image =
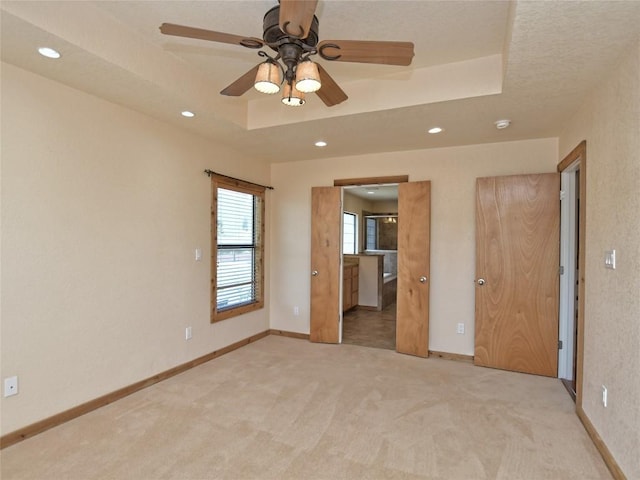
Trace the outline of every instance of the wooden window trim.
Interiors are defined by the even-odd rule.
[[[265,222],[265,188],[251,183],[219,175],[211,174],[212,188],[211,229],[211,273],[210,322],[213,323],[241,315],[264,308],[264,266]],[[258,276],[257,274],[258,296],[256,301],[249,304],[245,304],[219,311],[217,307],[217,259],[218,253],[217,230],[217,193],[219,188],[250,194],[259,198],[258,223],[258,238],[256,250],[258,255],[257,264]]]

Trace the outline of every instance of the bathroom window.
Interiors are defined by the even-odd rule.
[[[377,218],[365,218],[366,227],[366,250],[373,250],[377,249]]]
[[[357,215],[353,213],[343,212],[343,254],[357,254]]]
[[[215,260],[212,270],[211,321],[215,322],[261,308],[265,305],[263,300],[264,216],[264,188],[251,184],[213,175],[212,179],[213,185],[212,216],[212,261]]]

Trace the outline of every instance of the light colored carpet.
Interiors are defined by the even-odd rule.
[[[348,345],[322,345],[284,337],[270,336],[2,451],[2,479],[250,479],[527,479],[610,479],[607,469],[574,413],[574,405],[559,380],[475,367],[471,364],[438,359],[420,359],[385,350]]]

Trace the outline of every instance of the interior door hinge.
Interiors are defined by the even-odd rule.
[[[561,190],[560,191],[560,199],[561,201],[565,199],[566,193],[565,195],[565,191]]]
[[[559,269],[559,274],[562,275],[564,274],[564,266],[560,266]]]
[[[563,344],[562,340],[559,340],[558,343],[558,350],[562,350],[563,348]]]

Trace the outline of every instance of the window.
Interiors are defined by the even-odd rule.
[[[261,308],[265,305],[263,300],[264,204],[264,188],[248,183],[212,174],[213,195],[212,208],[212,259],[216,259],[212,266],[211,322],[215,322]]]
[[[365,218],[366,238],[366,243],[365,250],[373,250],[377,249],[377,223],[376,218]]]
[[[357,215],[352,213],[347,212],[343,212],[343,254],[357,254],[357,234],[356,236],[357,228]]]

